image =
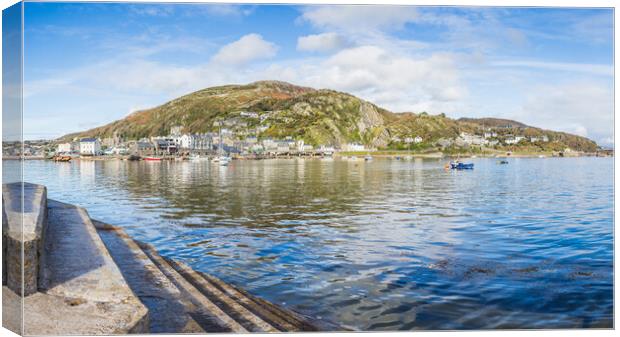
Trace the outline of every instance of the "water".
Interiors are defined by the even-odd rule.
[[[93,218],[124,227],[135,238],[152,243],[164,255],[182,260],[194,268],[215,275],[267,299],[312,316],[365,330],[609,327],[613,325],[613,158],[574,158],[514,159],[507,165],[498,165],[494,159],[475,159],[474,171],[446,171],[438,160],[410,160],[376,159],[372,162],[331,160],[292,160],[234,161],[226,168],[207,162],[76,161],[69,163],[26,161],[25,180],[48,185],[49,197],[86,207]],[[16,170],[17,161],[3,161],[4,176]]]

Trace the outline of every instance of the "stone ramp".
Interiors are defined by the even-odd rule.
[[[86,211],[82,208],[47,199],[45,236],[38,261],[39,278],[37,291],[25,297],[3,286],[3,307],[23,308],[23,312],[11,312],[3,318],[3,325],[26,335],[104,335],[148,332],[148,311],[131,290],[96,231]]]
[[[205,332],[233,332],[237,333],[258,332],[318,331],[317,327],[302,316],[274,305],[266,301],[253,296],[212,276],[195,271],[183,263],[162,257],[152,246],[134,241],[121,228],[94,221],[99,233],[134,292],[150,310],[151,332],[174,333],[182,332],[189,326],[198,327]],[[167,317],[178,315],[178,321],[168,321]],[[175,310],[172,316],[170,310]]]

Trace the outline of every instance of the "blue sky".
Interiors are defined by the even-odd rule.
[[[195,4],[25,3],[25,81],[24,132],[27,139],[52,137],[97,126],[122,118],[133,111],[158,105],[178,96],[209,86],[269,79],[287,81],[295,84],[346,91],[396,112],[415,112],[444,113],[452,117],[496,117],[516,119],[530,125],[584,135],[604,145],[613,144],[613,10],[606,9],[371,6],[207,5]]]

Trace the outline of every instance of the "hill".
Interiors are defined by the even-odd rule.
[[[439,141],[456,140],[462,132],[482,135],[485,130],[493,130],[498,138],[519,135],[530,137],[547,137],[545,144],[530,142],[542,150],[562,150],[567,147],[581,151],[596,151],[597,144],[585,137],[531,127],[519,122],[504,119],[486,118],[479,119],[463,118],[456,120],[442,115],[429,115],[425,113],[393,113],[374,104],[349,94],[332,90],[303,87],[280,81],[260,81],[244,85],[228,85],[209,88],[185,95],[153,108],[135,112],[125,118],[97,128],[60,137],[62,141],[83,137],[110,137],[115,133],[126,139],[139,139],[145,137],[168,135],[174,126],[180,126],[183,133],[200,133],[216,131],[222,126],[232,130],[239,138],[249,135],[263,137],[303,139],[307,144],[340,146],[347,143],[359,143],[376,148],[397,148],[405,143],[406,139],[417,136],[422,137],[424,146],[436,146]]]

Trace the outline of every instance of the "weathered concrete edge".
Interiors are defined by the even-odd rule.
[[[42,185],[18,182],[19,183],[3,184],[3,234],[3,284],[16,293],[25,296],[31,295],[37,291],[40,277],[40,263],[43,252],[43,245],[47,223],[47,188]],[[19,202],[21,208],[19,212],[11,212],[19,214],[16,219],[14,214],[11,219],[5,205],[14,203]],[[34,225],[25,226],[27,221],[33,221]],[[26,214],[27,206],[33,210]],[[18,224],[11,224],[10,221],[18,221]],[[25,234],[26,227],[28,227],[29,232]],[[20,200],[11,200],[18,197]]]

